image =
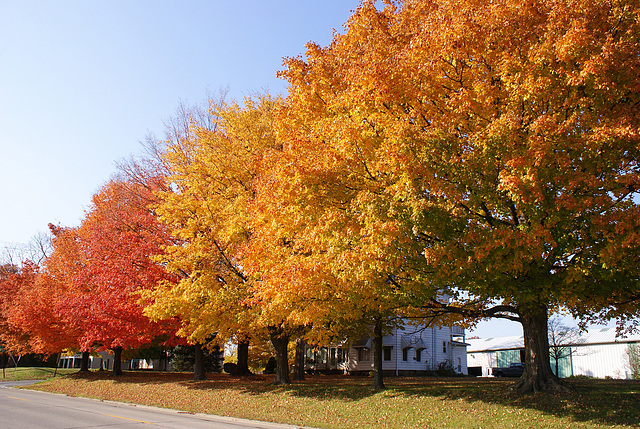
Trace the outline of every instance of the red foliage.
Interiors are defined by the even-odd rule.
[[[83,260],[82,266],[74,280],[73,292],[63,301],[63,307],[72,316],[74,325],[84,330],[80,342],[81,348],[86,349],[96,345],[103,349],[124,348],[137,348],[161,336],[172,337],[175,330],[171,321],[153,322],[143,314],[143,306],[139,301],[138,291],[152,286],[163,280],[171,279],[162,266],[152,260],[152,255],[157,254],[169,238],[148,206],[153,196],[149,189],[123,181],[112,181],[94,196],[92,207],[78,231],[78,241]]]

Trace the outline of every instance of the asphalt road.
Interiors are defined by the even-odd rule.
[[[0,382],[0,428],[21,428],[65,429],[136,428],[149,427],[181,429],[295,429],[293,426],[200,414],[193,414],[159,408],[87,399],[34,391],[10,388],[19,385],[26,385],[34,382]]]

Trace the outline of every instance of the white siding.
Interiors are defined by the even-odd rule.
[[[467,365],[468,364],[467,359],[466,346],[457,344],[454,341],[453,346],[453,367],[456,372],[464,374],[468,374]]]
[[[573,368],[573,375],[583,375],[592,377],[603,378],[609,377],[626,379],[631,378],[631,373],[629,365],[627,352],[628,348],[628,343],[616,343],[614,344],[590,345],[575,347],[571,357]]]
[[[394,330],[392,334],[383,338],[383,347],[391,347],[391,361],[383,361],[383,371],[395,371],[397,375],[399,371],[416,371],[435,370],[443,362],[449,362],[456,371],[467,374],[467,361],[466,344],[452,341],[452,331],[449,327],[437,328],[424,328],[406,324]],[[349,353],[349,371],[373,371],[373,358],[371,349],[368,361],[358,361],[358,348],[350,348]],[[464,335],[463,329],[457,328],[455,335]],[[403,349],[407,349],[407,360],[403,359]],[[417,360],[417,349],[421,349],[420,360]]]
[[[474,352],[468,353],[467,358],[467,367],[482,367],[482,372],[481,376],[485,377],[491,375],[491,368],[497,366],[496,357],[495,352],[479,352],[478,351]]]
[[[358,361],[358,349],[354,348],[349,348],[349,361],[348,365],[349,371],[373,371],[373,360],[370,352],[369,354],[370,360]]]
[[[586,332],[581,333],[580,342],[573,345],[570,363],[569,374],[576,375],[582,375],[599,378],[632,378],[627,353],[629,345],[640,342],[640,334],[631,334],[624,337],[619,337],[614,328],[602,328],[600,329],[591,329]],[[496,354],[501,350],[515,350],[523,347],[522,336],[517,337],[503,337],[484,339],[469,339],[468,356],[468,367],[482,367],[482,376],[490,376],[491,368],[499,366],[496,361]]]

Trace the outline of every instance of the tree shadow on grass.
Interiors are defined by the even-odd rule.
[[[576,391],[569,393],[543,393],[521,396],[513,391],[514,380],[487,378],[437,378],[433,377],[405,378],[388,377],[385,381],[388,389],[382,393],[370,389],[371,379],[367,377],[341,376],[309,376],[305,381],[283,386],[273,386],[269,384],[273,376],[259,375],[236,377],[224,374],[208,374],[208,380],[194,382],[190,373],[147,373],[125,372],[124,376],[114,377],[106,373],[75,374],[71,376],[91,381],[112,380],[116,383],[124,383],[144,385],[159,385],[175,383],[191,390],[207,391],[222,390],[234,390],[243,394],[257,396],[267,393],[280,392],[296,397],[308,398],[319,401],[341,401],[346,403],[359,401],[375,395],[382,395],[386,398],[400,397],[417,399],[427,397],[453,401],[465,401],[471,408],[476,404],[490,404],[516,409],[536,410],[542,413],[560,418],[570,418],[574,421],[637,427],[640,420],[640,381],[624,380],[576,379],[570,381]]]
[[[482,379],[462,378],[458,379],[452,378],[400,383],[392,387],[395,392],[410,397],[432,396],[450,400],[463,400],[471,404],[480,402],[514,408],[534,410],[561,418],[571,418],[575,421],[638,427],[640,420],[640,381],[630,380],[572,379],[569,383],[576,389],[572,393],[540,393],[529,395],[519,395],[513,390],[514,380],[487,378]]]
[[[69,378],[80,379],[89,382],[96,382],[108,380],[118,383],[130,384],[153,385],[160,385],[170,383],[177,383],[190,380],[193,376],[193,374],[178,372],[162,372],[140,371],[129,371],[125,370],[122,375],[116,376],[110,371],[100,371],[78,372],[68,375]]]
[[[382,393],[370,389],[371,379],[367,377],[335,376],[318,376],[310,377],[304,382],[296,382],[287,386],[268,386],[268,378],[263,377],[250,380],[227,379],[223,383],[219,378],[201,382],[184,382],[190,389],[240,389],[243,393],[253,395],[276,391],[285,392],[293,396],[311,398],[320,401],[339,400],[345,402],[355,402],[378,394],[387,397],[400,396],[412,398],[429,397],[453,401],[462,400],[471,405],[475,403],[483,403],[519,409],[529,409],[560,418],[569,418],[578,422],[590,422],[609,425],[640,427],[640,381],[623,380],[577,379],[569,381],[576,389],[572,393],[541,393],[522,396],[513,391],[515,380],[487,378],[399,378],[389,377],[386,381],[388,389]]]
[[[372,396],[380,392],[370,389],[372,382],[370,378],[358,376],[325,376],[321,375],[307,376],[306,381],[295,381],[289,385],[270,385],[275,376],[262,374],[244,377],[237,377],[215,374],[209,380],[198,382],[188,381],[183,384],[191,389],[234,389],[250,395],[259,395],[269,392],[280,392],[287,393],[292,396],[309,398],[319,400],[333,400],[337,399],[345,402],[356,401]]]
[[[110,372],[105,371],[101,372],[78,373],[68,376],[74,378],[81,379],[91,383],[105,380],[109,380],[115,383],[146,385],[158,385],[175,383],[190,389],[206,391],[207,390],[222,390],[231,389],[250,395],[259,395],[269,392],[287,392],[292,395],[320,399],[338,399],[346,401],[355,401],[378,393],[369,388],[371,381],[368,377],[334,376],[309,376],[305,382],[295,382],[290,385],[283,385],[275,386],[270,384],[275,376],[259,374],[247,376],[233,376],[226,374],[207,374],[207,380],[194,381],[192,373],[126,371],[120,376],[113,376]]]

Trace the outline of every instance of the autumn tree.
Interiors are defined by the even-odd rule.
[[[85,289],[78,286],[77,277],[85,265],[84,258],[80,245],[77,227],[63,227],[58,225],[48,224],[52,237],[52,252],[46,260],[40,273],[40,282],[48,286],[50,290],[47,294],[50,305],[56,316],[47,320],[54,324],[59,320],[63,322],[65,337],[73,338],[73,342],[67,343],[65,349],[78,351],[82,354],[80,372],[88,372],[90,356],[94,345],[82,345],[81,340],[84,330],[84,325],[75,321],[75,314],[66,307],[68,297],[74,297],[79,293],[84,293]]]
[[[28,262],[22,267],[18,267],[12,264],[5,264],[0,271],[0,343],[3,347],[3,354],[7,351],[20,354],[31,353],[32,349],[30,346],[30,336],[28,328],[22,324],[23,320],[21,316],[23,308],[21,304],[22,299],[21,294],[31,288],[35,281],[37,270],[37,266]]]
[[[382,337],[396,324],[409,299],[407,292],[396,287],[400,281],[406,282],[407,272],[414,264],[403,249],[416,244],[393,235],[399,229],[391,215],[373,219],[371,215],[389,213],[388,202],[380,198],[382,187],[370,180],[365,166],[348,155],[340,154],[335,145],[316,135],[316,130],[327,130],[334,118],[322,115],[327,112],[320,99],[312,97],[310,106],[297,106],[299,94],[291,93],[286,103],[276,110],[276,131],[283,150],[271,153],[259,177],[256,196],[251,205],[252,238],[246,246],[245,263],[247,270],[260,279],[256,284],[257,294],[273,313],[282,315],[290,335],[301,326],[306,327],[305,337],[312,344],[343,342],[369,334],[374,339],[374,389],[384,389],[382,377]]]
[[[290,384],[287,355],[288,345],[294,336],[307,340],[312,344],[324,344],[370,333],[379,351],[374,380],[375,388],[384,388],[382,381],[382,335],[396,323],[396,311],[401,301],[388,271],[384,272],[377,266],[371,265],[360,247],[352,244],[361,231],[344,236],[333,235],[328,238],[313,230],[314,225],[328,232],[336,224],[356,227],[357,222],[351,221],[342,202],[350,192],[338,179],[325,174],[326,162],[319,153],[325,148],[298,134],[300,129],[308,130],[289,113],[287,106],[276,105],[274,110],[275,118],[275,139],[272,147],[261,155],[260,166],[252,183],[252,195],[249,200],[247,221],[249,238],[240,248],[240,264],[252,280],[251,298],[258,311],[257,320],[261,326],[266,326],[276,353],[277,366],[274,384]],[[376,241],[378,256],[384,246],[386,259],[379,264],[392,266],[398,263],[387,250],[389,243],[384,244],[375,237],[370,241]],[[298,370],[304,365],[297,361]],[[299,145],[293,147],[292,139]],[[352,210],[358,210],[356,202]]]
[[[168,145],[163,158],[170,172],[167,179],[171,189],[159,194],[160,202],[157,209],[161,219],[178,241],[172,246],[167,247],[161,258],[168,270],[182,277],[177,284],[161,284],[148,296],[154,301],[145,311],[156,320],[177,315],[182,324],[179,334],[187,338],[190,343],[204,343],[215,333],[214,342],[218,343],[233,339],[238,343],[239,374],[247,373],[248,341],[260,328],[258,307],[252,299],[252,285],[240,258],[239,250],[250,237],[247,206],[254,194],[253,181],[259,168],[263,152],[274,145],[271,130],[271,112],[275,101],[267,96],[255,100],[248,98],[243,106],[212,101],[210,108],[211,124],[193,121],[189,131]]]
[[[29,352],[47,356],[61,352],[66,349],[78,349],[78,341],[79,331],[69,324],[67,315],[57,312],[57,303],[64,295],[64,289],[59,288],[59,284],[44,269],[33,264],[26,264],[21,273],[21,282],[16,290],[9,314],[9,320],[16,330],[20,330],[25,334],[23,338],[23,347],[27,348]]]
[[[37,241],[39,251],[31,253],[38,256],[39,264],[28,260],[24,262],[20,268],[15,268],[12,273],[4,278],[2,298],[2,313],[5,326],[1,333],[9,348],[20,353],[34,353],[46,356],[61,352],[65,349],[78,349],[79,332],[68,323],[68,315],[57,311],[58,302],[65,296],[69,283],[65,281],[72,277],[73,267],[66,264],[60,272],[61,252],[66,237],[61,237],[61,229],[51,226],[51,236],[40,235]]]
[[[361,261],[352,267],[375,267],[402,294],[431,315],[456,314],[471,321],[495,316],[521,322],[525,340],[525,373],[517,386],[521,392],[568,389],[549,367],[548,313],[564,305],[578,317],[638,317],[638,263],[640,210],[634,197],[639,192],[638,137],[640,90],[638,1],[542,0],[529,2],[468,0],[461,2],[407,0],[387,3],[383,11],[365,0],[347,23],[345,35],[336,34],[328,47],[310,44],[305,58],[289,58],[283,75],[290,85],[286,120],[292,130],[284,144],[310,158],[307,174],[293,175],[288,182],[291,189],[304,185],[304,221],[330,212],[314,213],[309,202],[327,195],[348,217],[327,216],[311,223],[315,242],[344,240],[333,261]],[[329,272],[340,276],[344,271],[335,266]]]
[[[114,179],[105,185],[93,198],[93,203],[77,232],[77,238],[83,264],[74,279],[74,291],[63,300],[61,308],[73,315],[73,323],[83,331],[80,346],[84,349],[96,346],[100,349],[111,349],[114,353],[114,375],[120,375],[122,350],[137,348],[159,337],[169,340],[175,331],[171,321],[153,322],[143,314],[144,305],[140,303],[139,291],[149,288],[161,281],[172,281],[162,266],[151,259],[167,241],[167,235],[152,211],[147,207],[152,189],[139,186],[133,183]]]

